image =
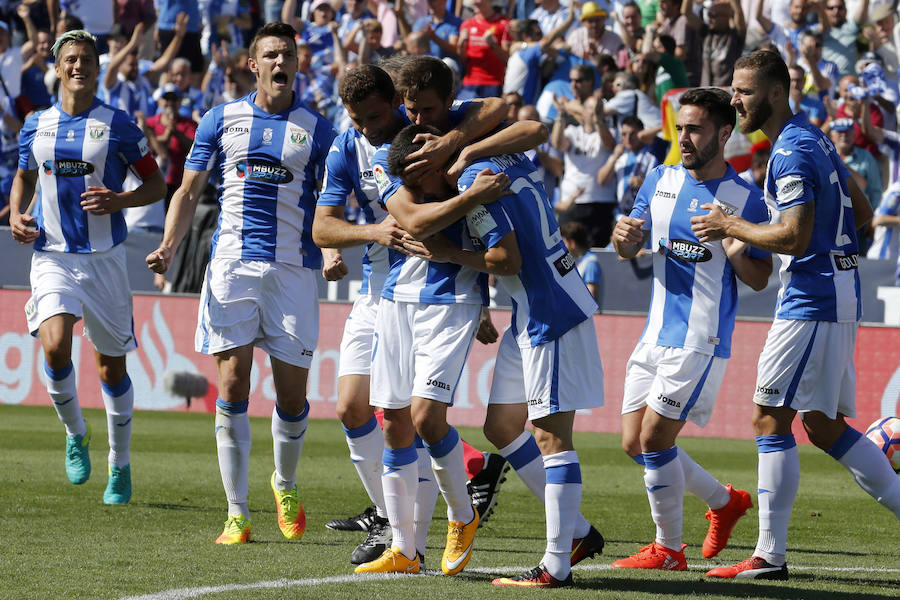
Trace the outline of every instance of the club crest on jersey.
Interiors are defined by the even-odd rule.
[[[660,253],[686,262],[705,262],[711,259],[712,255],[711,251],[700,243],[681,239],[675,239],[669,240],[663,237],[659,241],[658,245]]]
[[[107,127],[103,126],[90,126],[89,129],[89,140],[97,142],[103,141],[106,135]]]
[[[45,161],[42,165],[46,174],[61,177],[82,177],[94,172],[94,168],[92,164],[80,160],[66,159],[55,161]]]
[[[266,145],[271,145],[274,137],[274,133],[272,128],[264,128],[262,138],[262,143]]]
[[[260,161],[239,161],[236,166],[237,176],[242,179],[280,185],[291,182],[293,179],[292,173],[287,168],[275,163]]]
[[[373,168],[373,173],[376,185],[381,192],[387,185],[389,181],[388,175],[384,170],[383,166],[379,164],[375,164]]]
[[[698,208],[699,202],[700,201],[696,198],[692,198],[690,202],[689,206],[687,210],[689,212],[696,212]]]
[[[75,137],[75,133],[73,129],[69,129],[67,133],[66,140],[68,142],[74,141]]]
[[[297,128],[291,127],[289,139],[292,144],[300,146],[304,144],[308,137],[308,132],[301,128]]]
[[[734,215],[737,211],[737,207],[722,201],[716,198],[713,203],[719,207],[725,214],[730,215]]]

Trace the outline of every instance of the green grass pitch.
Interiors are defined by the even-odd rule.
[[[148,599],[389,598],[522,598],[545,594],[569,598],[743,598],[855,600],[900,598],[899,526],[896,519],[859,489],[842,466],[810,446],[801,447],[802,480],[790,527],[789,566],[793,574],[788,582],[729,582],[704,580],[703,571],[717,564],[729,564],[750,555],[757,536],[755,508],[737,526],[728,549],[711,562],[700,557],[700,546],[706,527],[705,508],[694,496],[686,496],[684,538],[690,571],[679,573],[610,570],[607,565],[653,539],[654,533],[639,468],[621,452],[616,435],[575,434],[584,479],[582,512],[608,538],[604,555],[575,567],[575,588],[551,591],[491,588],[490,579],[500,574],[513,574],[537,564],[544,547],[543,510],[512,471],[502,489],[498,509],[477,535],[473,557],[466,571],[451,579],[437,574],[446,526],[443,501],[439,500],[428,542],[427,575],[368,579],[353,575],[348,555],[364,535],[327,530],[326,520],[359,512],[368,502],[351,464],[340,426],[336,421],[311,421],[298,476],[308,521],[306,534],[299,542],[288,542],[278,532],[268,480],[273,466],[269,419],[252,419],[254,446],[251,456],[252,543],[239,548],[213,545],[225,518],[225,504],[216,459],[211,415],[140,412],[135,415],[132,460],[135,491],[130,506],[104,507],[101,498],[106,480],[105,416],[99,410],[84,411],[94,430],[91,452],[94,471],[88,484],[69,485],[63,469],[64,432],[50,407],[0,406],[0,599],[112,599],[143,596]],[[683,439],[680,444],[719,479],[753,491],[757,482],[754,442],[713,439]],[[489,448],[479,430],[460,427],[463,436],[478,447]]]

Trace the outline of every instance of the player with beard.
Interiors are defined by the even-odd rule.
[[[736,277],[757,291],[765,287],[773,266],[769,254],[732,239],[699,244],[691,229],[690,217],[712,204],[757,224],[769,220],[760,191],[742,180],[724,158],[724,147],[734,128],[735,113],[727,93],[717,88],[690,89],[682,95],[676,125],[683,164],[657,167],[641,186],[630,215],[619,220],[613,232],[613,243],[620,257],[633,258],[649,239],[654,252],[652,301],[643,335],[628,362],[622,412],[623,450],[645,469],[644,480],[657,533],[656,540],[636,554],[612,563],[614,568],[685,570],[687,566],[682,545],[683,496],[686,489],[701,498],[709,507],[710,526],[702,547],[704,558],[714,556],[724,548],[736,522],[752,505],[748,492],[722,485],[675,443],[687,419],[702,427],[708,422],[726,367],[735,317],[737,297]]]
[[[213,108],[202,117],[185,168],[182,185],[173,195],[161,245],[145,259],[152,270],[162,274],[170,267],[176,248],[188,230],[209,169],[218,169],[222,182],[219,191],[221,213],[201,296],[194,349],[215,356],[220,397],[216,401],[215,432],[220,469],[228,503],[228,516],[217,544],[243,544],[250,538],[250,524],[248,506],[250,431],[248,409],[254,346],[259,346],[270,355],[276,398],[272,419],[275,470],[270,477],[280,530],[287,539],[299,539],[305,531],[305,513],[297,495],[296,473],[307,426],[309,408],[306,398],[308,372],[318,337],[317,270],[322,268],[322,256],[311,235],[317,193],[326,155],[337,133],[326,119],[306,108],[292,90],[297,64],[294,28],[282,23],[271,23],[261,27],[250,44],[248,65],[257,78],[257,90],[243,98]]]
[[[747,134],[760,128],[773,143],[764,193],[772,215],[770,224],[756,224],[711,204],[700,207],[709,211],[692,219],[693,230],[703,244],[728,236],[781,255],[780,288],[775,317],[759,360],[753,422],[758,450],[759,537],[753,556],[734,565],[712,569],[707,576],[746,579],[787,579],[786,551],[788,523],[799,485],[800,468],[798,453],[791,426],[798,411],[811,442],[837,460],[850,472],[861,487],[900,519],[900,482],[884,454],[844,420],[855,415],[856,376],[853,355],[861,309],[856,230],[873,216],[870,205],[845,168],[832,142],[802,114],[793,115],[789,105],[790,74],[780,55],[771,51],[758,51],[740,58],[735,64],[732,104],[738,111],[740,130]]]

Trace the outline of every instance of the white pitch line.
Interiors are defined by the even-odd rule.
[[[403,577],[413,577],[413,575],[395,574],[353,574],[318,578],[298,579],[282,579],[243,584],[229,584],[190,588],[183,588],[136,596],[125,597],[120,600],[180,600],[227,592],[255,589],[270,589],[334,584],[397,579]],[[795,571],[856,572],[873,573],[900,573],[900,569],[890,568],[850,567],[831,567],[796,565],[789,565],[789,569]],[[511,567],[486,567],[466,569],[466,572],[500,575],[523,572],[528,568],[520,566]],[[573,570],[578,571],[598,571],[613,570],[610,565],[580,565]],[[690,571],[704,571],[721,565],[707,563],[703,565],[694,564]],[[426,571],[425,575],[442,576],[438,571]]]

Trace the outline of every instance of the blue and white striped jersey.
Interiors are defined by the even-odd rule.
[[[760,190],[746,183],[729,164],[724,178],[699,182],[681,164],[672,166],[660,165],[648,175],[638,194],[630,216],[647,220],[643,228],[650,230],[650,247],[653,252],[653,279],[651,305],[640,342],[669,347],[682,348],[720,357],[729,357],[737,303],[736,276],[720,241],[700,244],[691,228],[690,218],[706,212],[701,206],[708,203],[718,204],[728,214],[736,214],[753,223],[765,223],[770,218]],[[750,247],[749,252],[752,257],[766,257],[769,253]]]
[[[247,96],[213,108],[201,119],[185,168],[197,171],[217,170],[222,180],[218,194],[221,211],[218,228],[213,238],[211,258],[234,258],[277,262],[317,269],[322,265],[321,253],[312,240],[311,231],[317,197],[317,181],[321,179],[327,152],[336,135],[330,122],[307,108],[295,96],[293,105],[282,113],[270,114],[254,104],[256,91]]]
[[[67,115],[58,104],[28,117],[20,134],[19,158],[18,167],[24,170],[39,170],[39,196],[34,213],[40,234],[34,245],[35,250],[78,253],[89,253],[105,251],[125,240],[127,233],[124,216],[121,211],[107,215],[95,215],[82,210],[81,195],[90,186],[102,187],[121,193],[128,166],[149,155],[149,147],[143,134],[128,114],[105,104],[96,98],[89,109],[77,115]]]
[[[360,208],[365,224],[373,224],[381,222],[387,214],[379,200],[378,188],[375,183],[371,160],[376,150],[355,128],[351,127],[335,139],[326,158],[324,181],[318,205],[343,207],[347,205],[348,196],[353,193]],[[389,267],[387,248],[375,243],[369,243],[362,261],[363,273],[360,294],[380,296]]]
[[[774,142],[768,166],[765,187],[765,199],[771,210],[773,224],[781,221],[780,211],[807,202],[815,203],[815,218],[810,243],[802,257],[781,255],[780,281],[781,285],[775,316],[782,319],[839,322],[857,322],[861,316],[860,286],[857,267],[858,245],[851,201],[846,181],[849,175],[830,139],[808,121],[803,114],[797,114],[786,123]]]
[[[469,268],[449,263],[437,263],[389,250],[390,269],[382,290],[382,297],[392,300],[430,304],[474,303],[489,304],[487,275]],[[402,181],[388,174],[387,159],[390,146],[389,142],[378,148],[372,158],[372,170],[382,206],[402,185]],[[473,249],[472,241],[463,220],[460,220],[441,232],[461,248]],[[469,102],[456,101],[450,109],[449,125],[454,128],[464,118]],[[400,111],[405,123],[410,122],[402,105]]]
[[[129,81],[119,74],[117,83],[113,87],[108,89],[100,85],[100,95],[103,101],[113,107],[123,111],[135,118],[135,114],[138,110],[148,116],[155,114],[157,105],[153,100],[153,87],[143,75],[139,75],[136,81]]]
[[[463,172],[458,182],[460,192],[471,186],[478,173],[486,168],[507,174],[511,181],[510,189],[513,193],[491,203],[479,206],[466,215],[468,229],[489,248],[495,246],[511,232],[515,233],[522,260],[521,271],[515,276],[497,276],[497,281],[511,297],[513,308],[511,326],[520,348],[534,347],[557,339],[593,314],[597,306],[576,267],[576,259],[568,251],[562,239],[554,213],[530,160],[523,154],[507,154],[476,161]]]
[[[874,259],[896,259],[900,254],[900,232],[897,227],[879,225],[874,228],[874,240],[867,254],[867,258]],[[875,211],[876,215],[897,217],[900,213],[900,182],[895,181],[885,192],[879,205]]]

